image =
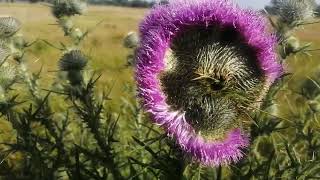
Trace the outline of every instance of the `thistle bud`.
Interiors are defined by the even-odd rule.
[[[135,55],[134,55],[131,54],[127,56],[127,66],[134,66],[136,62],[135,61]]]
[[[135,48],[137,47],[139,42],[139,38],[137,34],[138,33],[133,32],[129,32],[124,39],[123,42],[124,47],[129,48]]]
[[[63,29],[63,30],[65,33],[65,35],[69,35],[72,30],[74,26],[72,20],[69,18],[71,17],[65,16],[60,18],[59,17],[58,22]]]
[[[17,78],[17,72],[16,68],[8,63],[4,63],[0,68],[0,85],[4,91],[5,91],[11,87],[11,85],[13,85]]]
[[[273,0],[272,3],[274,7],[276,13],[280,18],[281,21],[291,26],[295,26],[299,23],[306,21],[313,18],[315,14],[316,3],[312,0]]]
[[[86,67],[87,63],[87,59],[84,55],[80,50],[71,50],[63,55],[59,62],[59,67],[61,71],[80,71],[84,69]]]
[[[87,6],[85,2],[78,0],[55,0],[53,4],[52,12],[55,17],[59,18],[65,16],[82,15],[86,9]]]
[[[11,52],[10,53],[10,48],[6,46],[4,42],[0,41],[0,64],[2,64],[4,60],[5,60],[10,56]]]
[[[71,35],[72,39],[73,39],[78,42],[82,39],[84,34],[83,33],[79,28],[76,28],[72,30]]]
[[[74,10],[76,13],[81,15],[82,14],[86,11],[87,7],[87,6],[86,2],[78,0],[71,0],[70,2],[71,6]]]
[[[283,59],[285,59],[287,55],[293,54],[299,52],[300,48],[301,48],[300,45],[299,39],[293,36],[289,36],[291,37],[286,38],[283,44],[283,47],[281,47],[280,53]]]
[[[21,25],[21,24],[16,18],[10,17],[0,17],[0,38],[2,38],[9,37],[13,35],[20,29]]]
[[[18,35],[14,37],[13,38],[13,43],[14,47],[21,50],[27,47],[28,46],[28,42],[26,41],[22,35]]]

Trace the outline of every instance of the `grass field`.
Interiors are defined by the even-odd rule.
[[[147,12],[147,9],[139,9],[118,7],[106,6],[90,6],[84,16],[79,16],[75,17],[76,25],[85,30],[95,27],[98,23],[102,21],[89,35],[82,46],[85,53],[91,56],[90,67],[99,72],[103,75],[99,84],[99,88],[107,89],[108,85],[115,83],[111,95],[112,101],[112,105],[115,109],[119,108],[119,102],[121,97],[126,96],[123,88],[125,83],[133,84],[133,72],[132,68],[125,68],[126,58],[128,52],[122,45],[122,38],[130,31],[137,31],[139,22]],[[63,31],[56,24],[56,19],[52,16],[49,5],[43,4],[6,4],[2,3],[0,6],[0,16],[8,15],[16,17],[21,21],[23,25],[20,32],[30,41],[39,39],[38,43],[33,45],[28,53],[29,57],[29,68],[36,73],[43,65],[42,82],[41,87],[47,87],[56,75],[54,71],[57,71],[57,62],[61,55],[60,51],[49,46],[40,40],[46,40],[58,46],[60,42],[68,43],[68,38],[64,36]],[[286,71],[293,73],[293,77],[290,81],[289,86],[295,87],[307,76],[311,75],[314,70],[319,69],[319,65],[320,51],[313,51],[310,56],[306,55],[300,55],[295,57],[291,57],[285,64]],[[297,34],[302,44],[306,42],[312,42],[312,49],[317,49],[320,45],[320,39],[319,35],[320,29],[320,24],[312,24],[298,30]],[[286,109],[286,103],[281,105]]]
[[[118,101],[118,97],[122,96],[122,88],[124,83],[132,83],[133,79],[132,70],[124,68],[126,62],[127,50],[122,47],[122,38],[130,31],[136,31],[140,20],[142,19],[147,9],[138,9],[114,7],[105,7],[91,6],[84,16],[75,17],[75,21],[77,26],[84,30],[94,28],[98,23],[102,21],[89,35],[82,47],[86,54],[92,57],[90,64],[92,69],[99,71],[103,75],[99,84],[102,88],[111,82],[115,82],[114,90],[112,92],[111,97]],[[18,18],[22,23],[22,28],[20,32],[25,36],[28,41],[33,41],[37,39],[44,39],[58,46],[60,42],[68,43],[68,38],[64,37],[64,33],[56,24],[56,20],[51,14],[50,7],[43,4],[0,4],[0,16],[5,15],[9,15]],[[30,48],[29,57],[29,67],[34,71],[38,71],[43,65],[43,72],[42,77],[45,83],[41,85],[46,87],[56,74],[53,71],[57,70],[57,62],[61,55],[60,51],[51,47],[40,41]]]
[[[132,69],[124,69],[126,61],[127,50],[122,47],[122,38],[130,31],[136,31],[139,23],[148,9],[138,9],[107,6],[90,6],[88,10],[84,16],[80,16],[75,18],[77,25],[84,29],[91,28],[101,21],[103,22],[95,28],[83,45],[83,50],[92,57],[91,64],[93,69],[100,71],[103,75],[101,86],[104,87],[108,82],[115,81],[115,85],[114,90],[111,96],[116,99],[122,95],[122,87],[123,83],[132,83],[133,79]],[[30,41],[38,39],[44,39],[52,43],[57,45],[61,42],[68,43],[68,38],[64,37],[63,32],[56,24],[55,18],[51,14],[50,8],[44,4],[0,4],[0,15],[10,15],[19,19],[24,24],[20,32]],[[31,56],[29,66],[34,72],[43,66],[43,78],[48,82],[55,74],[51,72],[57,70],[57,61],[61,55],[60,51],[40,42],[31,47],[30,52]],[[319,65],[320,51],[315,51],[310,57],[306,56],[292,57],[287,64],[287,70],[295,73],[296,75],[292,82],[298,81],[306,75],[305,72],[310,72]],[[307,27],[298,31],[298,35],[302,41],[312,42],[314,48],[320,47],[320,38],[319,38],[320,24],[306,26]]]
[[[107,89],[108,85],[115,83],[111,96],[114,101],[110,101],[115,109],[119,109],[119,102],[121,97],[126,96],[124,89],[124,83],[133,84],[133,72],[132,68],[125,68],[126,58],[128,52],[122,45],[122,38],[130,31],[137,31],[139,22],[147,12],[147,9],[140,9],[106,6],[90,6],[84,16],[79,16],[75,17],[76,25],[84,29],[92,28],[102,21],[91,33],[85,41],[82,47],[86,54],[90,55],[92,58],[90,62],[92,69],[99,71],[103,75],[99,84],[99,88]],[[23,24],[20,32],[30,41],[41,39],[48,41],[58,46],[60,42],[68,43],[68,38],[64,36],[63,31],[56,25],[56,21],[52,14],[49,6],[45,4],[6,4],[2,3],[0,6],[0,16],[5,15],[10,15],[19,19]],[[57,71],[57,62],[61,55],[60,51],[51,47],[40,41],[30,48],[29,55],[29,68],[36,73],[43,65],[42,82],[41,87],[48,87],[56,75],[54,71]],[[314,71],[319,68],[320,51],[313,51],[312,56],[300,55],[296,57],[291,57],[285,64],[286,71],[294,74],[288,85],[294,87]],[[302,42],[312,42],[312,48],[317,49],[320,45],[320,39],[319,35],[320,29],[320,24],[306,25],[304,29],[298,30],[297,34]],[[282,109],[286,109],[287,105],[285,102]]]
[[[102,76],[97,84],[100,90],[104,89],[106,90],[113,86],[110,96],[112,100],[108,101],[110,107],[118,112],[121,103],[120,102],[122,98],[128,96],[132,97],[132,94],[127,94],[124,90],[124,84],[133,84],[133,72],[132,68],[126,68],[126,57],[129,51],[122,46],[122,41],[124,37],[130,31],[137,31],[138,24],[145,14],[146,9],[140,9],[113,7],[106,7],[90,6],[85,15],[74,17],[75,25],[79,27],[84,31],[95,27],[98,23],[102,21],[89,35],[82,45],[82,49],[86,55],[90,55],[90,68],[99,72]],[[40,40],[45,40],[58,46],[60,42],[67,44],[71,42],[61,29],[56,23],[56,19],[52,16],[51,11],[49,6],[42,4],[12,4],[0,3],[0,16],[12,16],[20,20],[22,24],[22,28],[19,32],[30,42],[38,40],[29,50],[27,53],[29,69],[34,72],[38,72],[42,66],[41,83],[41,88],[49,88],[55,78],[58,67],[57,63],[62,54],[62,52],[46,44]],[[15,142],[15,132],[13,131],[9,122],[4,120],[0,120],[0,142]],[[65,104],[57,101],[55,98],[51,98],[56,108],[65,110]],[[14,161],[21,158],[19,153],[11,155],[9,159]]]

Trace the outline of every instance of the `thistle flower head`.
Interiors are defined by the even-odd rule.
[[[170,136],[174,137],[179,145],[188,153],[201,163],[207,165],[215,165],[226,164],[238,160],[243,156],[242,148],[247,147],[249,143],[247,130],[250,124],[248,114],[258,107],[269,87],[280,74],[282,70],[275,53],[276,38],[267,32],[266,20],[252,11],[240,9],[227,0],[203,0],[197,1],[178,0],[171,1],[168,5],[158,6],[145,18],[140,27],[140,42],[136,54],[136,79],[138,83],[139,96],[142,100],[145,109],[150,112],[154,122],[162,126]]]
[[[289,25],[292,25],[300,23],[310,19],[314,17],[315,13],[316,4],[314,0],[273,0],[272,3],[274,7],[276,14],[280,16],[281,21]]]
[[[53,5],[52,12],[55,17],[59,18],[64,16],[68,16],[81,15],[84,13],[87,7],[87,6],[86,2],[79,0],[54,0]]]
[[[71,50],[63,55],[59,62],[59,67],[61,71],[80,71],[84,69],[86,67],[87,63],[87,59],[85,55],[79,50]]]
[[[10,17],[0,17],[0,37],[9,37],[13,35],[20,29],[21,25],[21,24],[16,18]]]

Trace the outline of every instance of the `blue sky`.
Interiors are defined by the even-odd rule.
[[[242,7],[248,7],[256,9],[262,9],[265,5],[269,4],[270,0],[233,0],[236,2]],[[320,0],[317,0],[318,3],[320,3]]]

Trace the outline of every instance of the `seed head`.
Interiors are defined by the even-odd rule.
[[[21,24],[16,18],[10,17],[0,17],[0,37],[4,38],[5,37],[9,37],[13,35],[20,29],[21,25]]]
[[[80,50],[71,50],[63,55],[59,62],[59,67],[61,71],[80,71],[84,69],[86,67],[87,63],[87,59],[84,55]]]

